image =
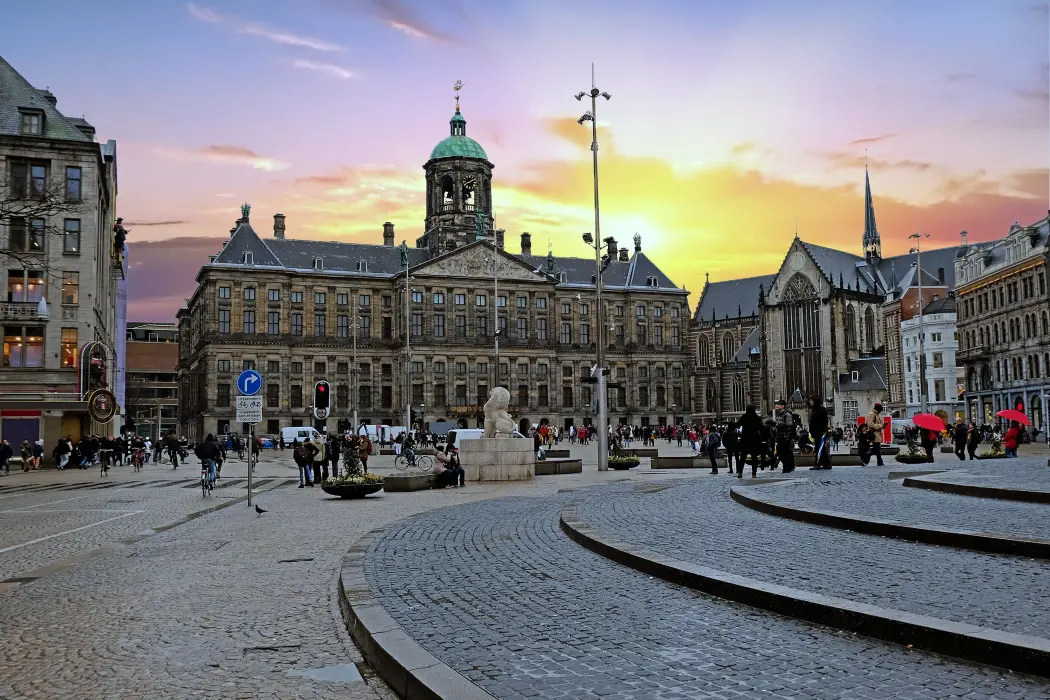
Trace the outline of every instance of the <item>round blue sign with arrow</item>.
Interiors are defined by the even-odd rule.
[[[238,390],[241,394],[250,396],[259,393],[262,387],[263,381],[261,376],[256,370],[245,370],[238,376],[237,383]]]

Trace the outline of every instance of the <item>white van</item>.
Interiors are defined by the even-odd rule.
[[[320,433],[316,429],[306,426],[299,426],[297,427],[285,427],[281,429],[281,435],[286,446],[290,446],[292,442],[296,440],[301,443],[314,439],[316,437],[320,437]]]
[[[467,440],[481,439],[484,434],[484,429],[467,429],[457,428],[448,432],[446,438],[446,444],[451,444],[458,449],[460,448],[462,441]],[[522,434],[515,429],[510,436],[516,438],[525,438]]]

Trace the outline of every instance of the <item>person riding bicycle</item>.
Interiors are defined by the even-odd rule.
[[[416,465],[416,458],[414,450],[415,443],[410,433],[406,432],[404,435],[404,442],[402,448],[402,453],[410,466],[415,467]]]
[[[144,463],[147,446],[145,439],[140,436],[136,436],[130,441],[130,446],[132,453],[132,463],[136,466],[140,466]]]
[[[215,439],[214,435],[209,433],[204,442],[198,444],[194,451],[196,456],[201,460],[202,468],[208,467],[209,480],[209,484],[213,486],[216,476],[216,465],[217,461],[221,460],[222,453],[218,444]]]

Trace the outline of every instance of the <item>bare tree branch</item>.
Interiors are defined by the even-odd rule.
[[[65,181],[56,179],[50,172],[42,188],[37,188],[32,178],[17,180],[8,174],[0,173],[0,228],[6,232],[6,237],[0,250],[0,257],[25,268],[49,269],[50,245],[64,246],[64,218],[81,219],[87,208],[82,200],[69,198]],[[39,236],[39,249],[33,249],[34,236]],[[43,220],[43,227],[33,227],[34,220]],[[22,240],[13,240],[17,234]]]

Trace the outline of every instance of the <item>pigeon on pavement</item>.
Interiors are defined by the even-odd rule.
[[[266,510],[261,508],[257,505],[255,505],[255,510],[257,514],[257,517],[266,512],[269,512]]]

